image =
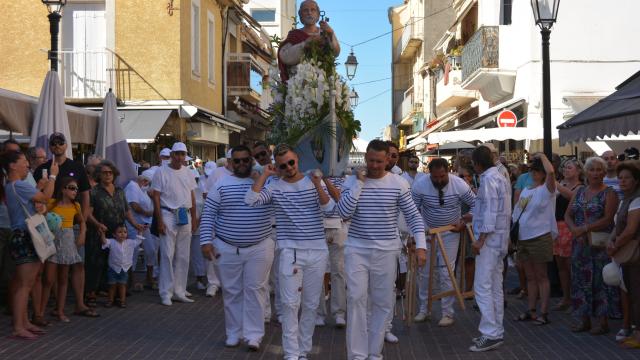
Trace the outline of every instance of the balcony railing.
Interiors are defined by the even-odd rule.
[[[402,112],[401,121],[405,119],[412,113],[414,105],[413,90],[413,88],[411,88],[405,92],[403,101],[402,102],[402,108],[401,106]]]
[[[60,64],[60,76],[65,98],[78,99],[93,99],[104,98],[110,88],[114,87],[115,80],[114,65],[114,58],[110,52],[106,50],[96,50],[92,51],[60,51],[58,56]]]
[[[462,80],[463,82],[480,69],[485,68],[498,68],[499,64],[499,26],[486,26],[478,29],[464,47],[462,55]]]
[[[259,100],[262,92],[263,71],[253,56],[249,53],[229,53],[227,60],[227,90],[229,96],[252,96],[254,99]]]
[[[402,58],[407,58],[412,56],[416,53],[420,46],[423,40],[424,34],[424,22],[422,18],[415,17],[411,17],[405,26],[402,33],[401,42],[401,49],[400,53]]]

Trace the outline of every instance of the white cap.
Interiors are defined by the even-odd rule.
[[[169,157],[171,152],[171,149],[167,148],[163,148],[160,152],[160,156],[167,157]]]
[[[148,180],[148,181],[152,181],[153,177],[155,173],[155,169],[150,169],[143,171],[140,175],[140,177],[142,177]]]
[[[171,152],[187,152],[187,148],[185,144],[181,142],[175,142],[172,147]]]
[[[213,161],[209,161],[207,162],[206,162],[204,167],[204,171],[207,176],[210,176],[217,167],[216,163]]]
[[[227,159],[231,159],[232,157],[232,149],[229,149],[226,153],[226,157]]]
[[[493,143],[484,143],[479,145],[479,146],[483,146],[487,148],[493,153],[498,153],[498,151],[494,145]]]
[[[621,269],[619,265],[614,262],[611,262],[603,267],[602,274],[604,283],[610,286],[616,287],[620,286],[622,282]]]

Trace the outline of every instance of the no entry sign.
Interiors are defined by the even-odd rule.
[[[509,110],[504,110],[498,114],[497,119],[497,123],[499,127],[516,127],[517,121],[517,117],[515,113]]]

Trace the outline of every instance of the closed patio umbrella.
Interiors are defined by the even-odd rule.
[[[99,155],[103,158],[113,162],[120,172],[120,175],[117,180],[117,185],[124,187],[137,176],[136,169],[132,156],[125,137],[124,137],[119,117],[118,116],[116,97],[110,89],[105,98],[102,111],[99,120],[95,154]]]

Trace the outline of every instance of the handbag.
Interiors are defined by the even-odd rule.
[[[593,248],[599,249],[603,249],[607,247],[611,233],[607,232],[595,231],[587,232],[588,245]],[[583,208],[585,223],[587,222],[587,218],[586,209]]]
[[[528,207],[528,201],[523,208],[521,212],[516,221],[512,223],[510,230],[510,238],[511,242],[517,250],[517,246],[519,238],[519,222],[521,217],[526,209],[527,205]]]
[[[628,263],[634,263],[640,260],[640,239],[633,239],[626,244],[619,248],[613,256],[613,260],[618,264],[622,265]]]
[[[43,262],[56,253],[56,248],[54,242],[55,237],[48,227],[46,218],[41,214],[35,213],[37,214],[30,215],[26,207],[21,200],[15,189],[15,183],[13,183],[13,190],[19,203],[20,203],[25,215],[25,223],[29,232],[34,248],[39,258]]]

